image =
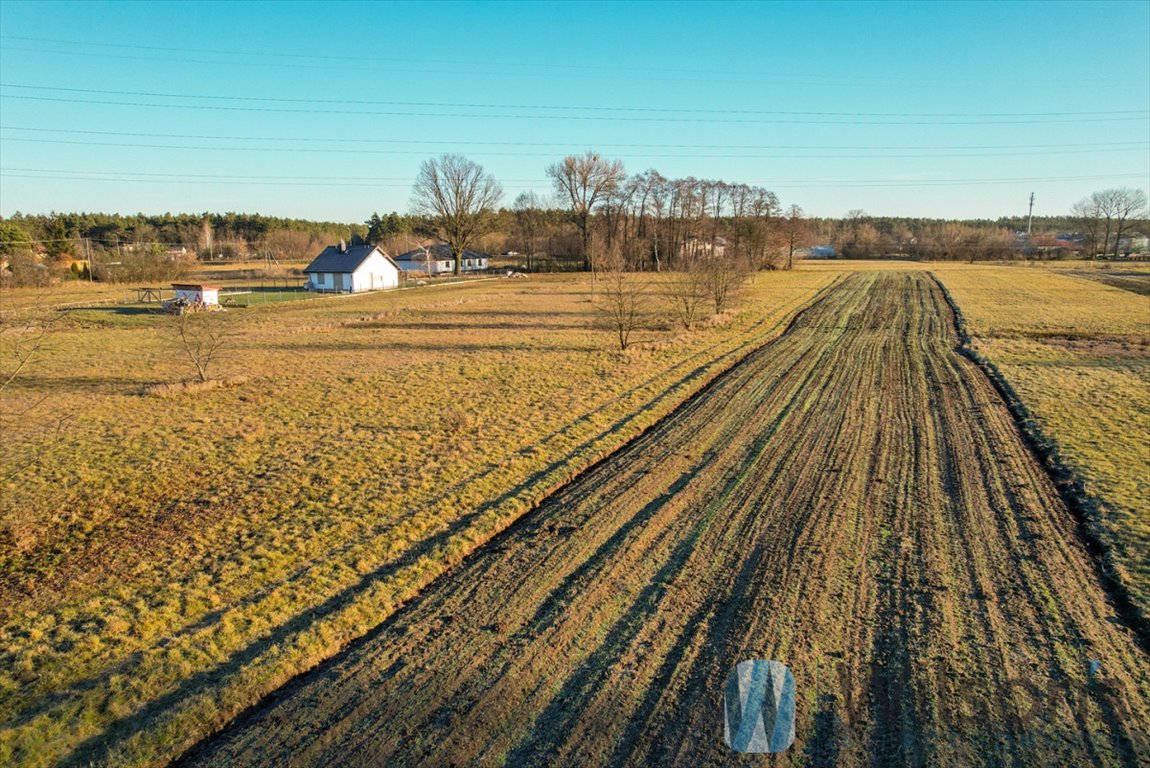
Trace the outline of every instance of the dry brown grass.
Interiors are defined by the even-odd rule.
[[[530,278],[299,302],[226,313],[237,334],[215,377],[247,377],[245,385],[183,391],[187,363],[173,349],[161,316],[98,310],[70,313],[53,335],[50,350],[11,395],[12,404],[50,392],[57,406],[79,414],[50,458],[4,489],[0,523],[20,538],[0,555],[0,763],[46,765],[65,760],[137,765],[170,756],[294,674],[316,663],[378,623],[405,599],[579,470],[655,421],[716,373],[781,330],[787,319],[836,275],[801,273],[761,275],[742,309],[707,331],[642,330],[623,356],[597,324],[585,278]],[[140,397],[151,386],[166,396]]]

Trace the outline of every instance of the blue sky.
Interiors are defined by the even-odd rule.
[[[0,214],[78,210],[163,212],[238,211],[353,222],[377,211],[406,210],[419,162],[443,152],[460,152],[484,165],[504,185],[507,205],[524,189],[549,194],[544,168],[566,154],[592,149],[624,162],[628,170],[760,184],[815,215],[839,216],[856,207],[877,215],[984,217],[1025,213],[1027,196],[1036,193],[1036,213],[1060,213],[1096,188],[1150,185],[1150,2],[1110,3],[412,3],[31,3],[2,0],[0,15]]]

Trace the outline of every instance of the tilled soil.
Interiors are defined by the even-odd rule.
[[[786,662],[797,682],[796,743],[772,765],[1146,765],[1150,760],[1150,661],[1111,607],[1067,509],[984,374],[958,352],[952,314],[932,277],[921,273],[856,273],[797,319],[787,334],[751,356],[647,433],[564,488],[338,658],[294,682],[184,758],[193,765],[764,765],[766,757],[734,755],[723,743],[722,690],[727,673],[740,660],[764,658]]]

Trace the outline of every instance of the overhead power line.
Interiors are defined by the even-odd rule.
[[[193,139],[219,141],[257,141],[261,142],[412,145],[423,146],[444,146],[549,147],[567,149],[574,145],[586,145],[587,141],[549,142],[517,141],[488,141],[440,139],[345,138],[325,136],[303,137],[277,136],[251,136],[200,134],[184,134],[0,125],[0,130],[73,135],[86,135],[175,139]],[[855,151],[949,151],[1000,150],[1013,153],[1042,149],[1094,149],[1150,147],[1150,141],[1126,141],[1120,142],[996,144],[934,145],[807,145],[785,144],[612,143],[591,142],[597,149],[713,149]]]
[[[1130,147],[1114,148],[949,153],[919,153],[816,154],[797,152],[774,154],[746,154],[732,153],[710,154],[654,153],[627,153],[628,158],[637,159],[864,159],[870,158],[905,159],[1043,156],[1132,152],[1143,152],[1150,147],[1150,143]],[[103,142],[79,140],[14,137],[0,137],[0,141],[42,144],[143,149],[164,149],[203,152],[286,153],[309,153],[365,155],[408,155],[425,156],[429,150],[388,150],[365,148],[349,149],[345,148],[273,147],[167,144],[128,142]],[[557,152],[537,152],[481,150],[472,154],[480,156],[555,157]]]
[[[167,174],[142,172],[79,171],[67,169],[46,169],[0,168],[0,178],[31,178],[57,180],[139,183],[217,185],[324,186],[343,186],[353,183],[366,187],[396,188],[410,187],[411,183],[393,183],[401,180],[394,177],[298,177]],[[841,187],[904,187],[1033,183],[1128,178],[1142,178],[1145,174],[1133,173],[1103,173],[1086,175],[1038,177],[899,180],[893,179],[779,179],[767,181],[751,181],[747,183],[778,188]],[[507,179],[505,183],[516,188],[530,188],[524,185],[550,185],[549,179]]]
[[[480,112],[430,112],[399,110],[350,109],[346,105],[340,108],[343,115],[485,119],[666,123],[722,124],[866,125],[987,125],[1130,122],[1135,121],[1150,122],[1150,112],[1102,117],[1068,117],[976,120],[954,119],[909,119],[887,120],[853,119],[845,120],[813,115],[805,118],[783,117],[762,118],[684,117],[584,114],[556,114]],[[232,106],[217,104],[173,104],[105,99],[80,99],[64,97],[0,94],[0,98],[41,102],[163,109],[286,114],[330,114],[330,108]],[[459,105],[466,109],[500,109],[496,106]],[[726,110],[710,110],[711,115],[727,114]],[[210,99],[215,97],[199,96],[186,98]]]
[[[555,76],[617,80],[666,79],[682,82],[714,82],[718,79],[727,84],[734,82],[809,85],[853,84],[868,87],[930,87],[949,86],[982,87],[966,78],[916,77],[900,73],[865,75],[854,73],[847,75],[812,75],[808,73],[675,67],[628,64],[625,68],[607,63],[525,61],[520,58],[508,61],[434,58],[421,55],[418,60],[419,68],[387,66],[388,71],[428,72],[428,66],[464,67],[470,72],[488,68],[518,72],[536,70],[535,76],[551,77]],[[267,51],[165,46],[15,35],[0,35],[0,40],[37,44],[25,47],[2,45],[0,49],[53,55],[98,56],[105,58],[221,65],[272,66],[313,69],[335,69],[353,71],[372,69],[371,64],[413,64],[411,57],[388,57],[357,53],[354,62],[349,64],[346,56],[324,54],[317,51],[297,54],[282,50]],[[1091,82],[1090,89],[1107,88],[1141,87],[1141,83],[1108,78],[1103,82]],[[150,56],[131,56],[95,52],[89,49],[149,52],[162,55]],[[231,60],[192,59],[180,58],[174,54],[230,57]],[[1046,84],[1043,79],[1021,80],[1014,78],[1013,83]],[[63,49],[46,50],[43,45],[63,46]]]
[[[312,104],[328,106],[394,106],[432,108],[547,110],[567,112],[589,111],[598,112],[689,114],[712,114],[718,111],[726,114],[770,116],[848,117],[975,118],[1058,117],[1150,116],[1150,110],[1110,110],[1019,112],[952,112],[942,113],[908,112],[812,111],[777,110],[753,110],[729,108],[691,108],[629,107],[590,105],[565,105],[422,101],[294,98],[245,95],[186,94],[166,92],[96,89],[5,83],[0,82],[0,87],[38,91],[137,97],[216,101],[297,104]]]

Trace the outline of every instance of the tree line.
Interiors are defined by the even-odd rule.
[[[904,257],[977,261],[1065,251],[1079,255],[1119,254],[1131,248],[1131,233],[1148,231],[1145,191],[1123,188],[1101,190],[1080,201],[1065,216],[987,220],[954,220],[873,216],[858,208],[839,218],[809,218],[798,205],[785,206],[772,190],[735,181],[665,176],[653,168],[629,176],[621,162],[591,151],[563,158],[545,168],[551,195],[523,192],[506,207],[501,186],[482,166],[460,155],[445,155],[424,161],[415,180],[410,212],[374,213],[363,223],[349,224],[234,213],[127,215],[92,213],[17,214],[0,222],[0,255],[50,256],[61,260],[92,257],[92,264],[108,264],[113,253],[120,279],[149,279],[148,268],[171,269],[159,262],[170,246],[181,246],[194,258],[250,258],[259,254],[293,262],[310,258],[329,243],[358,237],[398,254],[430,238],[443,240],[457,256],[465,249],[520,253],[528,268],[576,268],[596,274],[606,268],[661,272],[686,271],[722,263],[734,271],[791,268],[797,255],[816,243],[848,258]],[[1035,237],[1018,235],[1032,223],[1038,226]],[[1057,241],[1053,232],[1075,236]]]

